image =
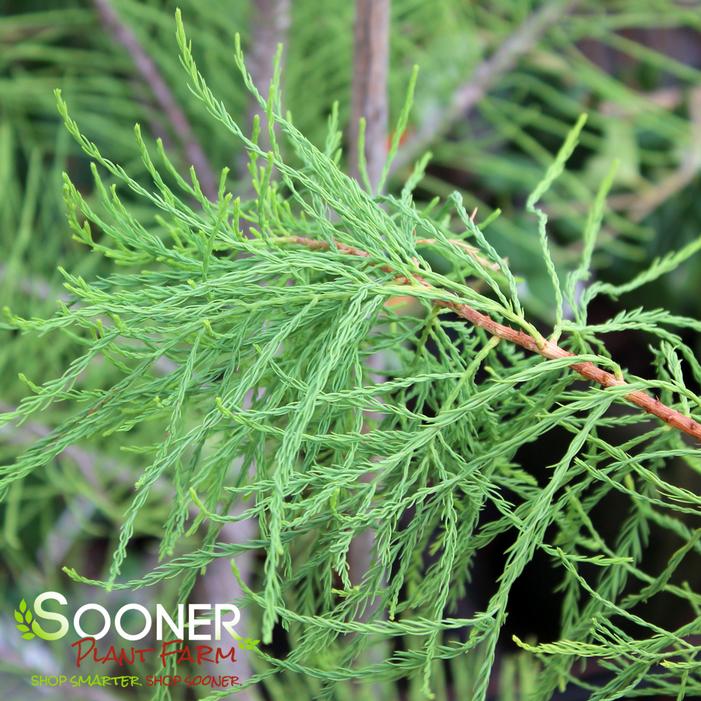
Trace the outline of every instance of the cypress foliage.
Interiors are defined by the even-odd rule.
[[[373,196],[342,171],[337,110],[330,115],[325,142],[316,146],[299,131],[281,104],[277,69],[266,101],[253,84],[238,41],[234,58],[245,85],[267,115],[269,151],[259,147],[259,121],[251,133],[232,117],[200,73],[178,14],[177,39],[190,90],[222,136],[241,141],[249,157],[250,197],[230,192],[227,169],[222,170],[215,201],[203,194],[194,169],[184,176],[160,142],[152,143],[134,129],[144,178],[113,162],[82,131],[59,93],[58,106],[67,129],[91,161],[96,197],[90,200],[64,175],[64,198],[73,238],[110,263],[104,276],[85,276],[61,269],[69,297],[49,318],[24,318],[7,311],[5,327],[37,335],[65,336],[84,348],[55,379],[38,385],[26,378],[31,394],[0,419],[4,425],[61,406],[63,419],[0,473],[0,498],[11,501],[15,489],[73,444],[96,445],[113,434],[141,473],[122,519],[107,580],[96,581],[68,568],[71,579],[110,590],[133,590],[177,582],[179,599],[187,598],[200,572],[216,559],[231,559],[253,550],[264,564],[254,582],[241,580],[246,616],[259,627],[261,640],[249,686],[265,682],[273,694],[296,688],[302,698],[346,698],[352,682],[364,689],[392,680],[407,680],[414,695],[447,698],[446,670],[462,698],[485,699],[514,584],[538,552],[546,554],[558,574],[563,597],[559,637],[544,644],[515,638],[532,663],[519,682],[541,700],[568,684],[590,688],[592,700],[657,693],[682,698],[701,694],[697,643],[700,595],[674,576],[685,559],[699,554],[699,496],[684,483],[699,472],[699,360],[683,339],[685,330],[701,331],[701,322],[659,309],[631,308],[604,321],[590,322],[587,308],[598,297],[618,298],[673,271],[699,249],[701,238],[660,259],[622,285],[588,280],[614,169],[603,178],[581,234],[582,254],[569,271],[558,267],[551,252],[546,214],[539,204],[576,148],[585,120],[578,119],[525,204],[538,227],[539,254],[555,299],[554,326],[546,331],[523,308],[518,261],[506,260],[489,240],[489,220],[470,216],[459,193],[421,207],[413,199],[427,161],[421,159],[399,193]],[[606,349],[606,333],[645,332],[656,358],[655,376],[639,377],[622,370]],[[150,572],[129,575],[129,549],[147,505],[159,504],[162,562]],[[486,548],[505,537],[509,544],[485,606],[466,615],[458,611]],[[568,442],[541,479],[520,467],[518,452],[562,429]],[[645,567],[651,525],[675,535],[680,546],[661,573]],[[366,531],[373,534],[372,566],[355,582],[347,560],[352,541]],[[253,539],[232,543],[218,541],[221,526],[254,518],[260,529]],[[646,612],[656,598],[676,601],[686,621],[663,626]],[[621,528],[613,536],[599,532],[597,514],[616,494]],[[597,683],[582,680],[574,665],[590,657],[606,674]],[[278,656],[269,646],[277,626],[284,628],[290,652]],[[163,506],[163,478],[174,484],[174,496]],[[395,133],[402,134],[410,111],[408,99]],[[95,382],[90,370],[98,359],[107,366]],[[396,687],[384,684],[385,699]]]

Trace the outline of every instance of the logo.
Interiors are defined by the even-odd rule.
[[[231,604],[178,604],[175,618],[171,617],[164,605],[156,604],[154,612],[137,603],[128,603],[120,607],[113,617],[105,607],[96,603],[85,603],[77,609],[71,620],[60,612],[49,609],[45,606],[52,602],[52,606],[67,607],[67,598],[58,592],[48,591],[37,596],[30,609],[25,599],[21,600],[18,609],[14,611],[16,626],[23,638],[30,640],[36,637],[49,641],[60,640],[72,631],[80,638],[102,639],[113,629],[122,638],[129,641],[137,641],[151,636],[155,629],[155,639],[161,642],[166,634],[179,640],[202,641],[221,641],[223,637],[241,640],[235,629],[241,618],[239,608]],[[92,613],[97,614],[97,618],[101,620],[96,629],[86,630],[85,616]],[[124,618],[132,618],[128,631]],[[47,632],[43,622],[49,622],[51,629]],[[131,630],[133,626],[136,618],[136,630]]]
[[[102,605],[94,602],[82,604],[71,616],[67,614],[68,601],[62,593],[48,590],[38,595],[29,605],[23,597],[14,613],[16,629],[25,640],[39,639],[54,642],[68,636],[75,639],[70,644],[75,654],[75,667],[79,674],[51,676],[36,675],[32,677],[32,686],[62,686],[67,683],[74,685],[169,686],[181,684],[189,686],[207,686],[216,690],[239,684],[239,677],[234,674],[173,674],[141,676],[128,675],[112,676],[102,674],[84,675],[80,670],[86,662],[95,665],[131,669],[151,661],[164,670],[171,664],[178,670],[182,667],[194,670],[203,665],[209,669],[220,664],[227,665],[224,671],[231,672],[231,665],[237,664],[237,652],[255,650],[259,641],[239,635],[235,628],[241,621],[241,611],[233,604],[178,604],[172,615],[161,603],[149,608],[139,603],[125,603],[113,615]],[[117,637],[130,642],[125,646],[97,643],[109,634],[112,641]],[[152,647],[130,643],[144,640],[157,641],[159,645]]]

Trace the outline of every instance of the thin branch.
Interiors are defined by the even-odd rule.
[[[447,239],[446,243],[461,249],[477,261],[484,267],[498,272],[502,267],[497,263],[489,260],[482,256],[477,248],[459,239]],[[416,245],[436,245],[440,244],[439,239],[427,238],[415,239]]]
[[[291,17],[291,0],[257,0],[253,5],[253,15],[251,27],[251,46],[248,56],[248,67],[253,81],[262,96],[267,99],[274,68],[273,57],[278,45],[286,43]],[[249,128],[253,123],[254,116],[258,115],[261,121],[258,145],[265,151],[270,150],[270,140],[266,117],[257,100],[251,96],[249,107]]]
[[[98,491],[102,491],[102,487],[96,473],[96,465],[103,465],[108,468],[109,473],[123,478],[128,473],[120,463],[111,459],[83,449],[77,446],[69,445],[59,455],[63,455],[74,461],[89,486]],[[0,427],[0,438],[4,438],[11,444],[22,445],[33,442],[39,438],[44,438],[51,433],[51,428],[38,422],[30,421],[17,426],[4,425]],[[0,414],[5,413],[15,412],[17,408],[0,400]]]
[[[498,322],[487,315],[462,302],[436,299],[435,304],[453,311],[462,318],[476,326],[482,328],[490,334],[550,360],[576,357],[574,354],[545,339],[538,340],[524,332]],[[645,391],[632,389],[623,396],[628,401],[661,420],[668,425],[689,435],[701,442],[701,424],[693,419],[666,405]],[[575,362],[569,367],[586,379],[606,387],[627,387],[628,383],[591,362]],[[329,250],[329,243],[299,236],[285,237],[284,241],[303,245],[311,249]],[[336,242],[337,249],[344,253],[369,258],[368,252]],[[411,281],[403,277],[398,279],[408,284],[417,282],[424,287],[439,291],[418,275]],[[391,272],[391,267],[381,264],[381,270]]]
[[[396,171],[410,164],[419,156],[439,137],[447,132],[454,123],[463,118],[487,93],[499,78],[515,66],[519,58],[530,51],[537,43],[546,31],[559,21],[575,5],[576,0],[556,0],[544,5],[515,30],[492,55],[477,66],[469,80],[458,87],[454,93],[448,107],[435,111],[405,143],[398,153],[392,165],[392,172]]]
[[[113,37],[117,41],[127,50],[138,72],[152,91],[155,101],[168,119],[180,141],[188,161],[195,169],[203,193],[211,200],[217,200],[217,181],[212,168],[192,129],[187,117],[180,107],[153,60],[146,51],[134,33],[119,17],[109,0],[93,0],[96,8],[103,24]]]
[[[59,518],[43,546],[39,549],[40,561],[56,566],[62,562],[83,528],[84,523],[90,520],[97,507],[97,501],[88,499],[80,494],[75,497],[74,508],[67,508]],[[104,491],[97,475],[99,465],[107,468],[106,472],[120,481],[129,482],[131,471],[124,466],[103,455],[84,450],[77,446],[67,446],[57,457],[64,456],[74,461],[86,482],[96,494]],[[21,446],[32,443],[37,439],[50,435],[52,428],[40,423],[32,421],[16,426],[7,425],[0,427],[0,439],[5,439],[9,444]],[[0,401],[0,413],[14,412],[17,408]]]
[[[253,3],[254,11],[251,28],[251,46],[248,56],[248,66],[252,80],[263,97],[268,98],[271,83],[274,76],[274,56],[279,45],[285,46],[291,21],[291,0],[259,0]],[[200,585],[207,601],[228,601],[237,600],[244,594],[232,574],[229,560],[221,559],[210,564]],[[221,542],[241,543],[250,542],[259,534],[259,525],[254,518],[225,524],[218,535]],[[256,99],[251,96],[248,111],[249,128],[257,115],[260,120],[258,144],[264,151],[271,149],[268,119]],[[237,557],[236,562],[242,581],[249,581],[255,569],[255,552],[247,551]],[[238,675],[244,679],[251,677],[252,671],[250,659],[244,656],[236,661]],[[238,693],[243,701],[258,698],[258,694],[251,688]],[[253,400],[253,392],[248,392],[244,399],[244,406],[251,408]],[[248,223],[242,222],[245,234],[249,239],[253,236]],[[240,503],[233,508],[233,514],[237,514],[245,507]],[[212,668],[212,673],[218,672],[217,668]],[[244,153],[241,161],[245,161]],[[284,53],[281,59],[284,62]]]
[[[350,172],[358,181],[362,183],[359,156],[359,124],[361,119],[365,119],[364,155],[370,187],[374,191],[379,182],[387,155],[388,98],[387,87],[389,56],[390,0],[356,0],[356,12],[354,30],[354,55],[351,115],[351,134],[349,150]]]

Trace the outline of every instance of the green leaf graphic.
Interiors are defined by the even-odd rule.
[[[33,614],[27,605],[26,601],[22,599],[19,605],[19,610],[14,610],[14,617],[16,621],[16,626],[19,632],[22,633],[22,638],[30,640],[36,637],[34,632],[32,632],[31,624],[33,620]]]

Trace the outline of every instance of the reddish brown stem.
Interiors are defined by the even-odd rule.
[[[575,357],[574,354],[547,340],[540,342],[525,332],[500,323],[469,305],[458,301],[435,300],[435,305],[450,309],[459,316],[475,326],[482,328],[490,334],[550,360]],[[671,426],[693,437],[701,442],[701,424],[693,419],[666,405],[646,392],[632,389],[624,395],[625,399]],[[574,363],[569,367],[586,379],[597,383],[605,387],[626,387],[628,383],[594,364],[588,361]],[[326,250],[330,248],[328,243],[299,236],[290,236],[283,240],[289,243],[296,243],[312,249]],[[336,242],[336,248],[343,253],[369,258],[369,253],[355,247]],[[416,275],[414,281],[430,289],[436,289],[420,277]],[[391,273],[391,267],[381,264],[381,269]],[[402,277],[401,282],[411,282]]]

